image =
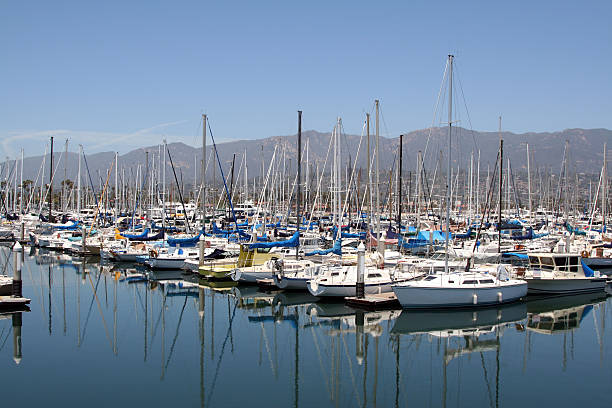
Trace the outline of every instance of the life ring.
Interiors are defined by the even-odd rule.
[[[150,256],[153,258],[157,258],[158,254],[159,253],[155,250],[154,249],[150,250]]]
[[[588,258],[589,256],[589,252],[587,250],[583,250],[581,253],[581,257],[584,258]]]

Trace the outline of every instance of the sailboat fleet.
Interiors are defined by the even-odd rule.
[[[567,295],[605,292],[609,282],[601,266],[611,265],[612,235],[606,233],[607,203],[606,147],[595,198],[580,213],[576,199],[570,197],[567,145],[556,192],[540,188],[540,200],[534,207],[529,147],[527,146],[527,209],[520,205],[510,162],[504,172],[503,141],[500,120],[500,146],[492,174],[488,168],[485,178],[478,151],[471,153],[468,170],[453,167],[453,56],[449,55],[444,76],[448,95],[447,150],[442,153],[433,173],[426,168],[422,152],[418,153],[415,175],[403,176],[402,137],[391,169],[380,167],[380,101],[375,101],[375,142],[371,145],[370,113],[366,114],[359,145],[346,151],[342,119],[338,118],[332,131],[324,163],[309,163],[309,142],[302,144],[302,112],[298,112],[297,171],[292,171],[287,163],[288,145],[279,142],[269,159],[262,161],[260,176],[249,179],[246,150],[235,154],[228,173],[219,156],[207,115],[202,115],[203,153],[199,181],[189,193],[180,181],[166,141],[156,151],[147,152],[145,162],[128,176],[117,155],[95,185],[82,146],[79,146],[77,183],[56,180],[66,149],[54,166],[52,137],[48,182],[46,185],[44,158],[35,181],[23,182],[23,153],[20,161],[3,163],[0,176],[3,179],[1,241],[17,241],[81,257],[100,256],[106,262],[129,262],[155,269],[183,269],[209,279],[273,286],[284,290],[305,291],[318,298],[366,297],[393,293],[401,306],[408,309],[465,307],[467,308],[506,304],[525,298],[527,294]],[[357,164],[364,156],[368,167],[363,171]],[[442,170],[442,154],[447,154],[445,175]]]

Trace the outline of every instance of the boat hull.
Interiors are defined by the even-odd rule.
[[[182,269],[184,265],[184,259],[178,259],[148,258],[147,265],[153,269]]]
[[[313,296],[322,297],[345,297],[356,296],[356,284],[335,284],[319,283],[314,280],[310,280],[307,285],[308,290]],[[387,293],[392,291],[392,286],[396,282],[390,282],[364,284],[364,294],[374,294]]]
[[[536,295],[566,295],[584,293],[604,292],[606,283],[606,278],[583,278],[553,279],[531,278],[524,279],[528,282],[528,293]]]
[[[287,276],[279,278],[276,274],[274,277],[274,282],[277,287],[281,289],[290,290],[307,290],[309,280],[313,278],[309,277],[287,277]]]
[[[489,306],[513,302],[527,295],[527,283],[523,282],[518,284],[471,288],[441,287],[429,287],[405,285],[397,285],[392,288],[399,302],[403,308],[439,308],[468,307]]]

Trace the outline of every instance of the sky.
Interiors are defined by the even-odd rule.
[[[433,118],[448,53],[454,54],[465,113],[458,125],[477,130],[497,130],[499,115],[503,117],[503,129],[515,132],[554,131],[569,128],[611,128],[612,88],[610,77],[612,62],[612,1],[376,1],[151,1],[56,1],[3,1],[0,11],[0,157],[15,157],[23,147],[26,156],[42,154],[52,134],[61,145],[67,137],[72,151],[81,143],[87,154],[102,151],[126,152],[136,147],[158,144],[163,139],[195,145],[201,144],[201,113],[207,113],[216,142],[296,134],[297,110],[303,110],[303,128],[330,132],[339,116],[347,133],[360,134],[366,111],[371,112],[375,98],[380,100],[382,115],[381,135],[390,137],[443,122]]]

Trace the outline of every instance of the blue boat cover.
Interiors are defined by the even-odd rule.
[[[138,234],[129,234],[121,233],[120,235],[125,238],[132,240],[136,240],[147,237],[148,234],[150,230],[148,229],[150,228],[146,228],[142,233]]]
[[[181,245],[183,247],[191,247],[195,246],[198,242],[202,232],[199,233],[199,234],[193,237],[185,238],[176,238],[168,237],[167,242],[169,246],[173,247],[177,245]]]
[[[337,255],[342,255],[341,244],[341,239],[337,239],[335,242],[333,247],[323,250],[316,250],[305,254],[305,256],[320,255],[326,255],[330,253],[333,253]]]
[[[76,221],[72,221],[72,224],[66,225],[60,225],[54,226],[54,229],[59,230],[76,230],[78,226],[78,222]]]
[[[589,266],[585,264],[585,263],[581,258],[581,263],[584,273],[586,277],[594,277],[594,271]]]
[[[260,242],[248,244],[248,249],[253,249],[262,248],[260,249],[279,247],[297,247],[299,243],[299,233],[297,230],[289,240],[270,242]]]
[[[528,255],[527,254],[512,252],[505,252],[507,253],[503,253],[503,255],[508,256],[512,256],[520,259],[524,259],[526,260],[528,259]]]

